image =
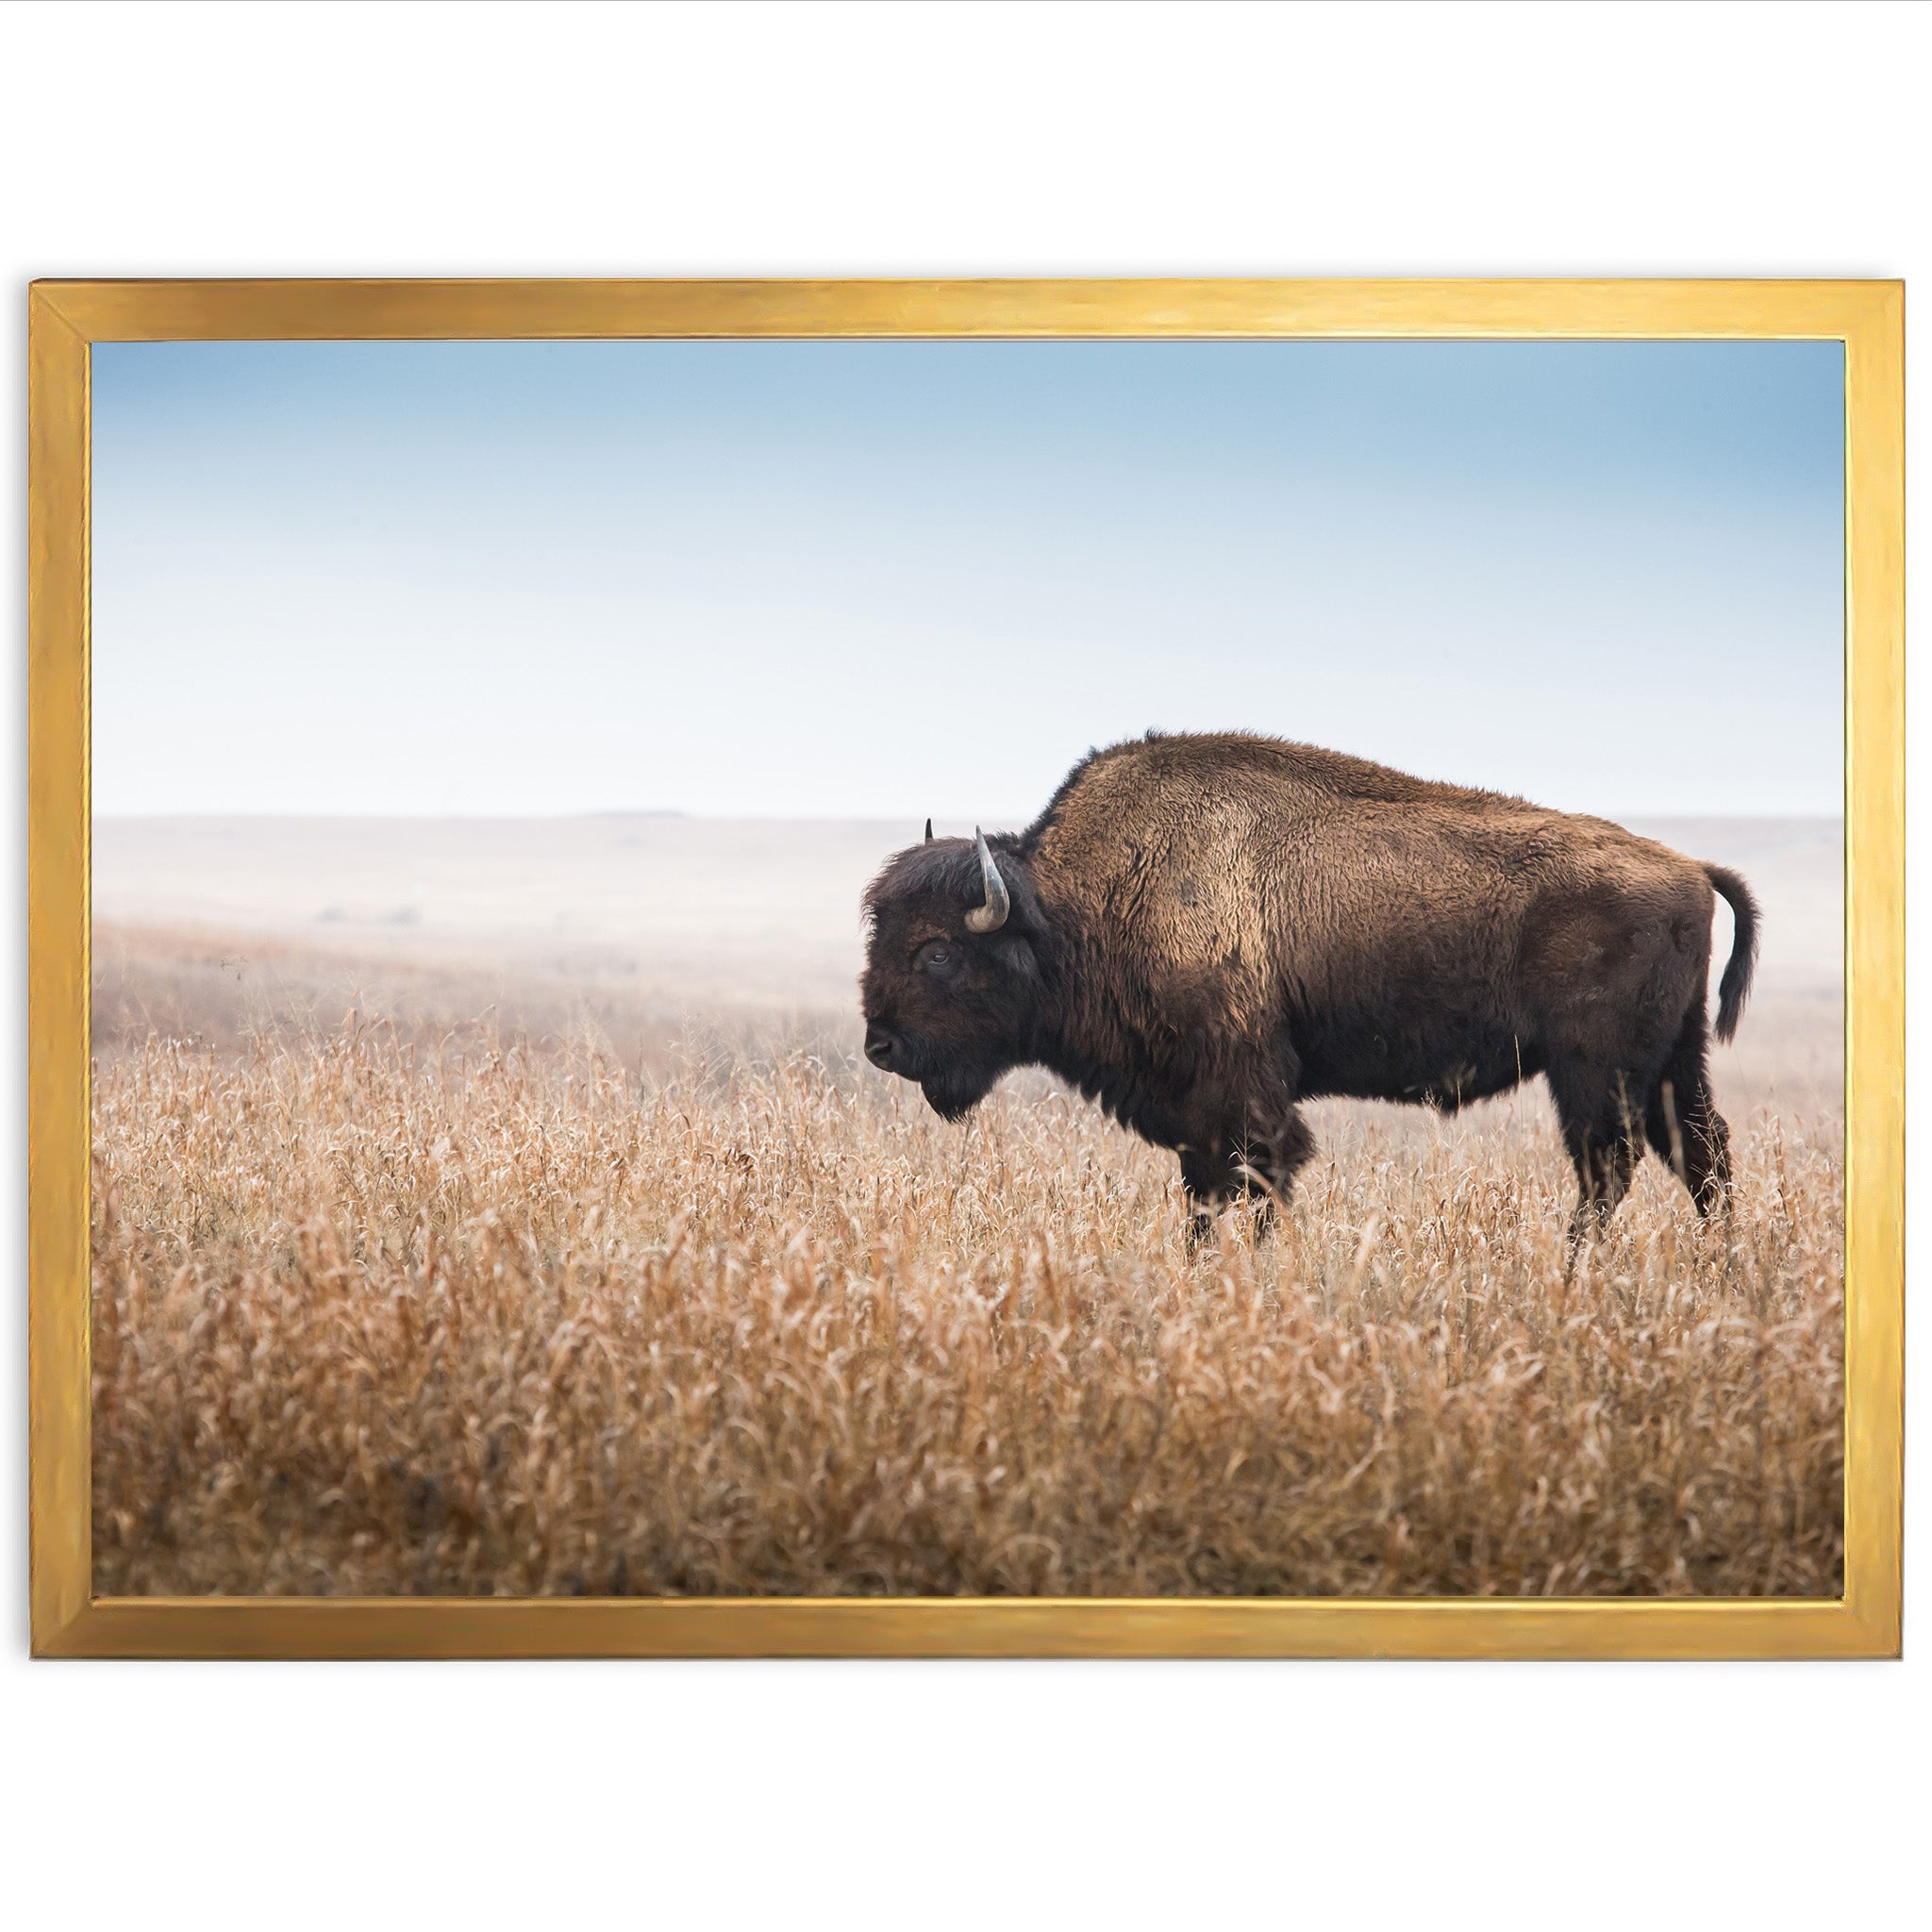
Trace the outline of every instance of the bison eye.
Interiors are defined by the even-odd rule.
[[[928,941],[920,948],[914,958],[915,970],[934,973],[941,976],[949,975],[954,967],[954,956],[952,950],[944,941]]]

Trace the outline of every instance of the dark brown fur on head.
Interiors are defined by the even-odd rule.
[[[875,1065],[917,1082],[933,1108],[949,1121],[963,1117],[1006,1072],[1037,1058],[1047,934],[1024,860],[1005,838],[988,841],[1012,902],[1005,924],[987,935],[970,931],[967,916],[986,903],[981,871],[973,841],[952,838],[911,846],[888,861],[864,896],[869,951],[860,987],[868,1054]]]

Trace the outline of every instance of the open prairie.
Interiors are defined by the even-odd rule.
[[[1834,821],[1639,822],[1639,829],[1746,872],[1765,907],[1764,963],[1737,1043],[1715,1057],[1740,1171],[1734,1214],[1706,1228],[1654,1160],[1603,1242],[1566,1281],[1560,1241],[1573,1184],[1540,1084],[1457,1117],[1331,1102],[1311,1110],[1322,1148],[1275,1234],[1257,1242],[1241,1216],[1191,1255],[1174,1165],[1043,1077],[1015,1077],[961,1128],[857,1057],[858,891],[908,827],[637,818],[539,822],[100,821],[94,838],[94,1588],[121,1592],[1837,1593],[1841,1572],[1842,1136],[1840,829]]]

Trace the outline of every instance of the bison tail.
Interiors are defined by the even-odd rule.
[[[1758,907],[1744,879],[1738,873],[1712,863],[1703,867],[1713,888],[1728,902],[1734,913],[1735,930],[1731,953],[1719,983],[1719,1008],[1713,1031],[1720,1041],[1729,1041],[1734,1037],[1745,1000],[1749,994],[1758,949]]]

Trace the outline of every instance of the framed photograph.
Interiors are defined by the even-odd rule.
[[[1899,1648],[1903,1281],[1903,288],[1885,282],[42,282],[30,291],[31,1624],[37,1653],[96,1656],[655,1654],[1890,1656]]]

